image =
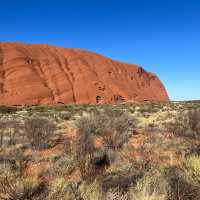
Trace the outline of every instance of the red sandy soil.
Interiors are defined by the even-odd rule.
[[[138,130],[137,133],[130,138],[129,143],[133,148],[133,151],[128,152],[124,157],[124,159],[143,160],[149,161],[153,163],[157,163],[168,166],[171,165],[171,166],[176,165],[183,159],[181,152],[179,152],[172,148],[167,149],[162,149],[162,147],[154,148],[150,148],[149,151],[146,148],[144,152],[139,150],[145,144],[149,137],[149,136],[140,130]],[[40,150],[33,150],[29,149],[25,151],[25,155],[29,155],[32,157],[32,161],[29,161],[26,166],[24,173],[25,176],[30,176],[30,177],[38,179],[40,174],[49,169],[53,163],[45,159],[54,155],[60,157],[64,155],[65,153],[64,145],[65,141],[74,140],[76,137],[76,133],[74,129],[67,123],[64,133],[55,145],[55,146],[48,149]],[[70,176],[62,177],[67,179],[65,180],[79,182],[81,179],[80,171],[75,169]],[[94,143],[96,148],[100,148],[104,143],[101,137],[94,138]],[[176,140],[172,134],[168,133],[164,133],[165,135],[165,139],[170,141],[172,140]],[[54,180],[55,177],[45,177],[44,179],[47,183],[50,181]],[[200,144],[200,141],[193,140],[189,141],[195,144]],[[183,141],[181,139],[180,142],[184,142],[184,138]]]
[[[138,102],[146,100],[165,101],[169,100],[167,93],[159,78],[154,74],[147,72],[140,66],[114,61],[98,54],[78,49],[73,49],[44,45],[32,45],[17,43],[0,43],[0,104],[11,105],[30,105],[47,104],[51,105],[58,104],[85,104],[108,103],[113,103],[127,101],[134,101]]]

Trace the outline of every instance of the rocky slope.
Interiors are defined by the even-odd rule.
[[[130,100],[137,101],[152,100],[165,101],[169,100],[166,90],[156,75],[147,72],[142,68],[136,65],[128,64],[115,61],[97,54],[77,49],[70,49],[45,45],[30,45],[18,43],[0,43],[0,104],[11,105],[26,105],[68,103],[88,104],[93,103],[113,103],[126,101]]]

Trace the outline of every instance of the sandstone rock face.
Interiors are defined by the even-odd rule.
[[[56,104],[60,103],[67,104],[71,104],[75,103],[80,104],[111,103],[121,102],[130,100],[137,101],[152,100],[165,101],[169,100],[166,90],[156,75],[147,72],[142,68],[136,65],[121,63],[102,56],[97,54],[77,49],[70,49],[45,45],[30,45],[18,43],[0,43],[0,104],[9,105],[21,105]]]

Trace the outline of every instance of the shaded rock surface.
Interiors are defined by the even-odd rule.
[[[165,101],[169,100],[166,90],[156,75],[145,71],[144,69],[136,65],[119,62],[94,53],[77,49],[73,49],[51,46],[43,44],[39,45],[32,45],[17,43],[0,43],[0,104],[11,105],[27,105],[69,103],[87,104],[100,103],[114,103],[126,101],[139,101],[150,100]]]

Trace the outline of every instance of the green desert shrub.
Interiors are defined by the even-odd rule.
[[[12,114],[17,112],[17,108],[15,107],[1,106],[0,107],[0,113],[5,114]]]
[[[26,119],[25,120],[24,125],[25,133],[32,146],[33,147],[37,149],[45,148],[49,146],[50,139],[51,139],[54,134],[56,129],[56,125],[51,121],[46,118],[40,117],[31,117]]]
[[[136,110],[134,106],[130,106],[129,108],[128,106],[128,112],[132,113],[131,114],[135,113]]]
[[[48,111],[49,107],[48,109],[48,106],[46,106],[41,105],[33,107],[33,111],[39,112],[43,112]]]

